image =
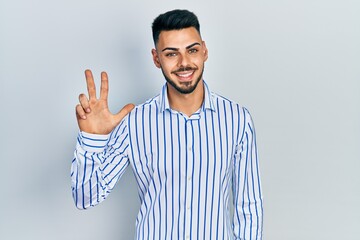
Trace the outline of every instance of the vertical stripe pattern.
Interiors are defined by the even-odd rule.
[[[83,209],[96,205],[104,200],[111,191],[129,164],[132,168],[137,184],[141,205],[136,221],[136,239],[262,239],[262,198],[255,131],[252,119],[248,110],[235,103],[209,91],[208,86],[204,82],[205,96],[203,106],[190,117],[171,109],[168,102],[165,84],[160,94],[135,108],[109,135],[97,135],[80,132],[72,164],[71,174],[73,198],[77,207]],[[233,195],[234,213],[229,212],[229,204],[231,190]]]

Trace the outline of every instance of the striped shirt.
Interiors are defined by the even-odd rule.
[[[171,109],[168,100],[166,83],[159,95],[134,108],[109,135],[98,135],[80,132],[77,141],[71,172],[73,198],[77,207],[83,209],[96,205],[106,198],[129,164],[133,170],[137,184],[141,206],[136,219],[136,239],[156,240],[165,239],[208,239],[262,239],[262,227],[263,211],[255,131],[251,116],[246,108],[209,91],[208,86],[204,83],[205,95],[202,107],[190,117]]]

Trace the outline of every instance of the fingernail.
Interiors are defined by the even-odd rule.
[[[87,112],[89,113],[90,112],[90,108],[87,108],[86,111]]]
[[[86,119],[86,116],[84,115],[83,114],[82,119]]]

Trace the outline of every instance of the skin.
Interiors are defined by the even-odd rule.
[[[200,108],[203,102],[204,96],[204,86],[202,76],[204,64],[208,57],[208,51],[205,44],[200,35],[195,28],[191,27],[186,29],[166,31],[161,32],[155,49],[152,49],[152,55],[155,66],[161,69],[168,84],[168,97],[171,108],[190,116]],[[88,96],[83,93],[79,95],[79,103],[76,107],[76,116],[80,130],[88,133],[99,134],[109,134],[134,107],[132,103],[126,105],[116,114],[112,114],[108,107],[108,88],[109,90],[108,76],[106,72],[101,72],[100,98],[96,97],[96,88],[91,70],[86,70],[85,75],[87,86]]]
[[[179,30],[163,31],[159,34],[159,39],[156,45],[156,49],[152,49],[153,60],[156,67],[161,69],[168,83],[168,97],[171,108],[190,116],[200,108],[202,104],[204,96],[204,86],[202,76],[204,65],[208,57],[208,51],[205,43],[196,29],[192,27]]]
[[[96,96],[96,89],[92,73],[90,70],[86,70],[85,73],[89,98],[84,94],[79,95],[79,103],[76,107],[76,113],[78,124],[80,130],[88,133],[99,134],[109,134],[120,122],[134,107],[134,104],[128,104],[123,107],[117,114],[113,114],[109,111],[108,104],[108,77],[106,72],[101,72],[101,79],[100,96],[98,99]]]

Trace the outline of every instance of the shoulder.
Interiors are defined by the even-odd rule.
[[[253,120],[250,112],[248,108],[236,102],[218,94],[213,92],[211,93],[213,104],[215,105],[215,109],[221,117],[222,116],[232,122],[235,127],[236,125],[236,129],[241,132],[244,132],[246,128],[251,127],[249,128],[253,128]]]
[[[246,115],[250,115],[250,113],[248,109],[244,106],[237,102],[228,98],[213,92],[211,92],[211,94],[212,100],[217,110],[221,111],[228,110],[232,110],[232,112],[245,116]]]
[[[139,109],[147,107],[151,107],[155,105],[159,105],[160,94],[159,96],[159,94],[151,98],[140,104],[136,105],[134,109]]]
[[[159,95],[157,95],[152,98],[149,99],[142,103],[135,106],[132,110],[123,120],[123,121],[128,127],[133,126],[139,121],[143,121],[142,120],[145,116],[146,115],[152,115],[158,112],[159,106]]]
[[[139,117],[142,118],[144,112],[151,113],[152,111],[155,112],[155,111],[158,107],[159,103],[159,95],[155,96],[142,103],[137,105],[132,109],[130,113],[127,114],[113,130],[110,136],[112,138],[118,137],[120,133],[121,134],[128,133],[130,128],[132,128],[132,126],[136,125],[136,123],[139,119]]]

